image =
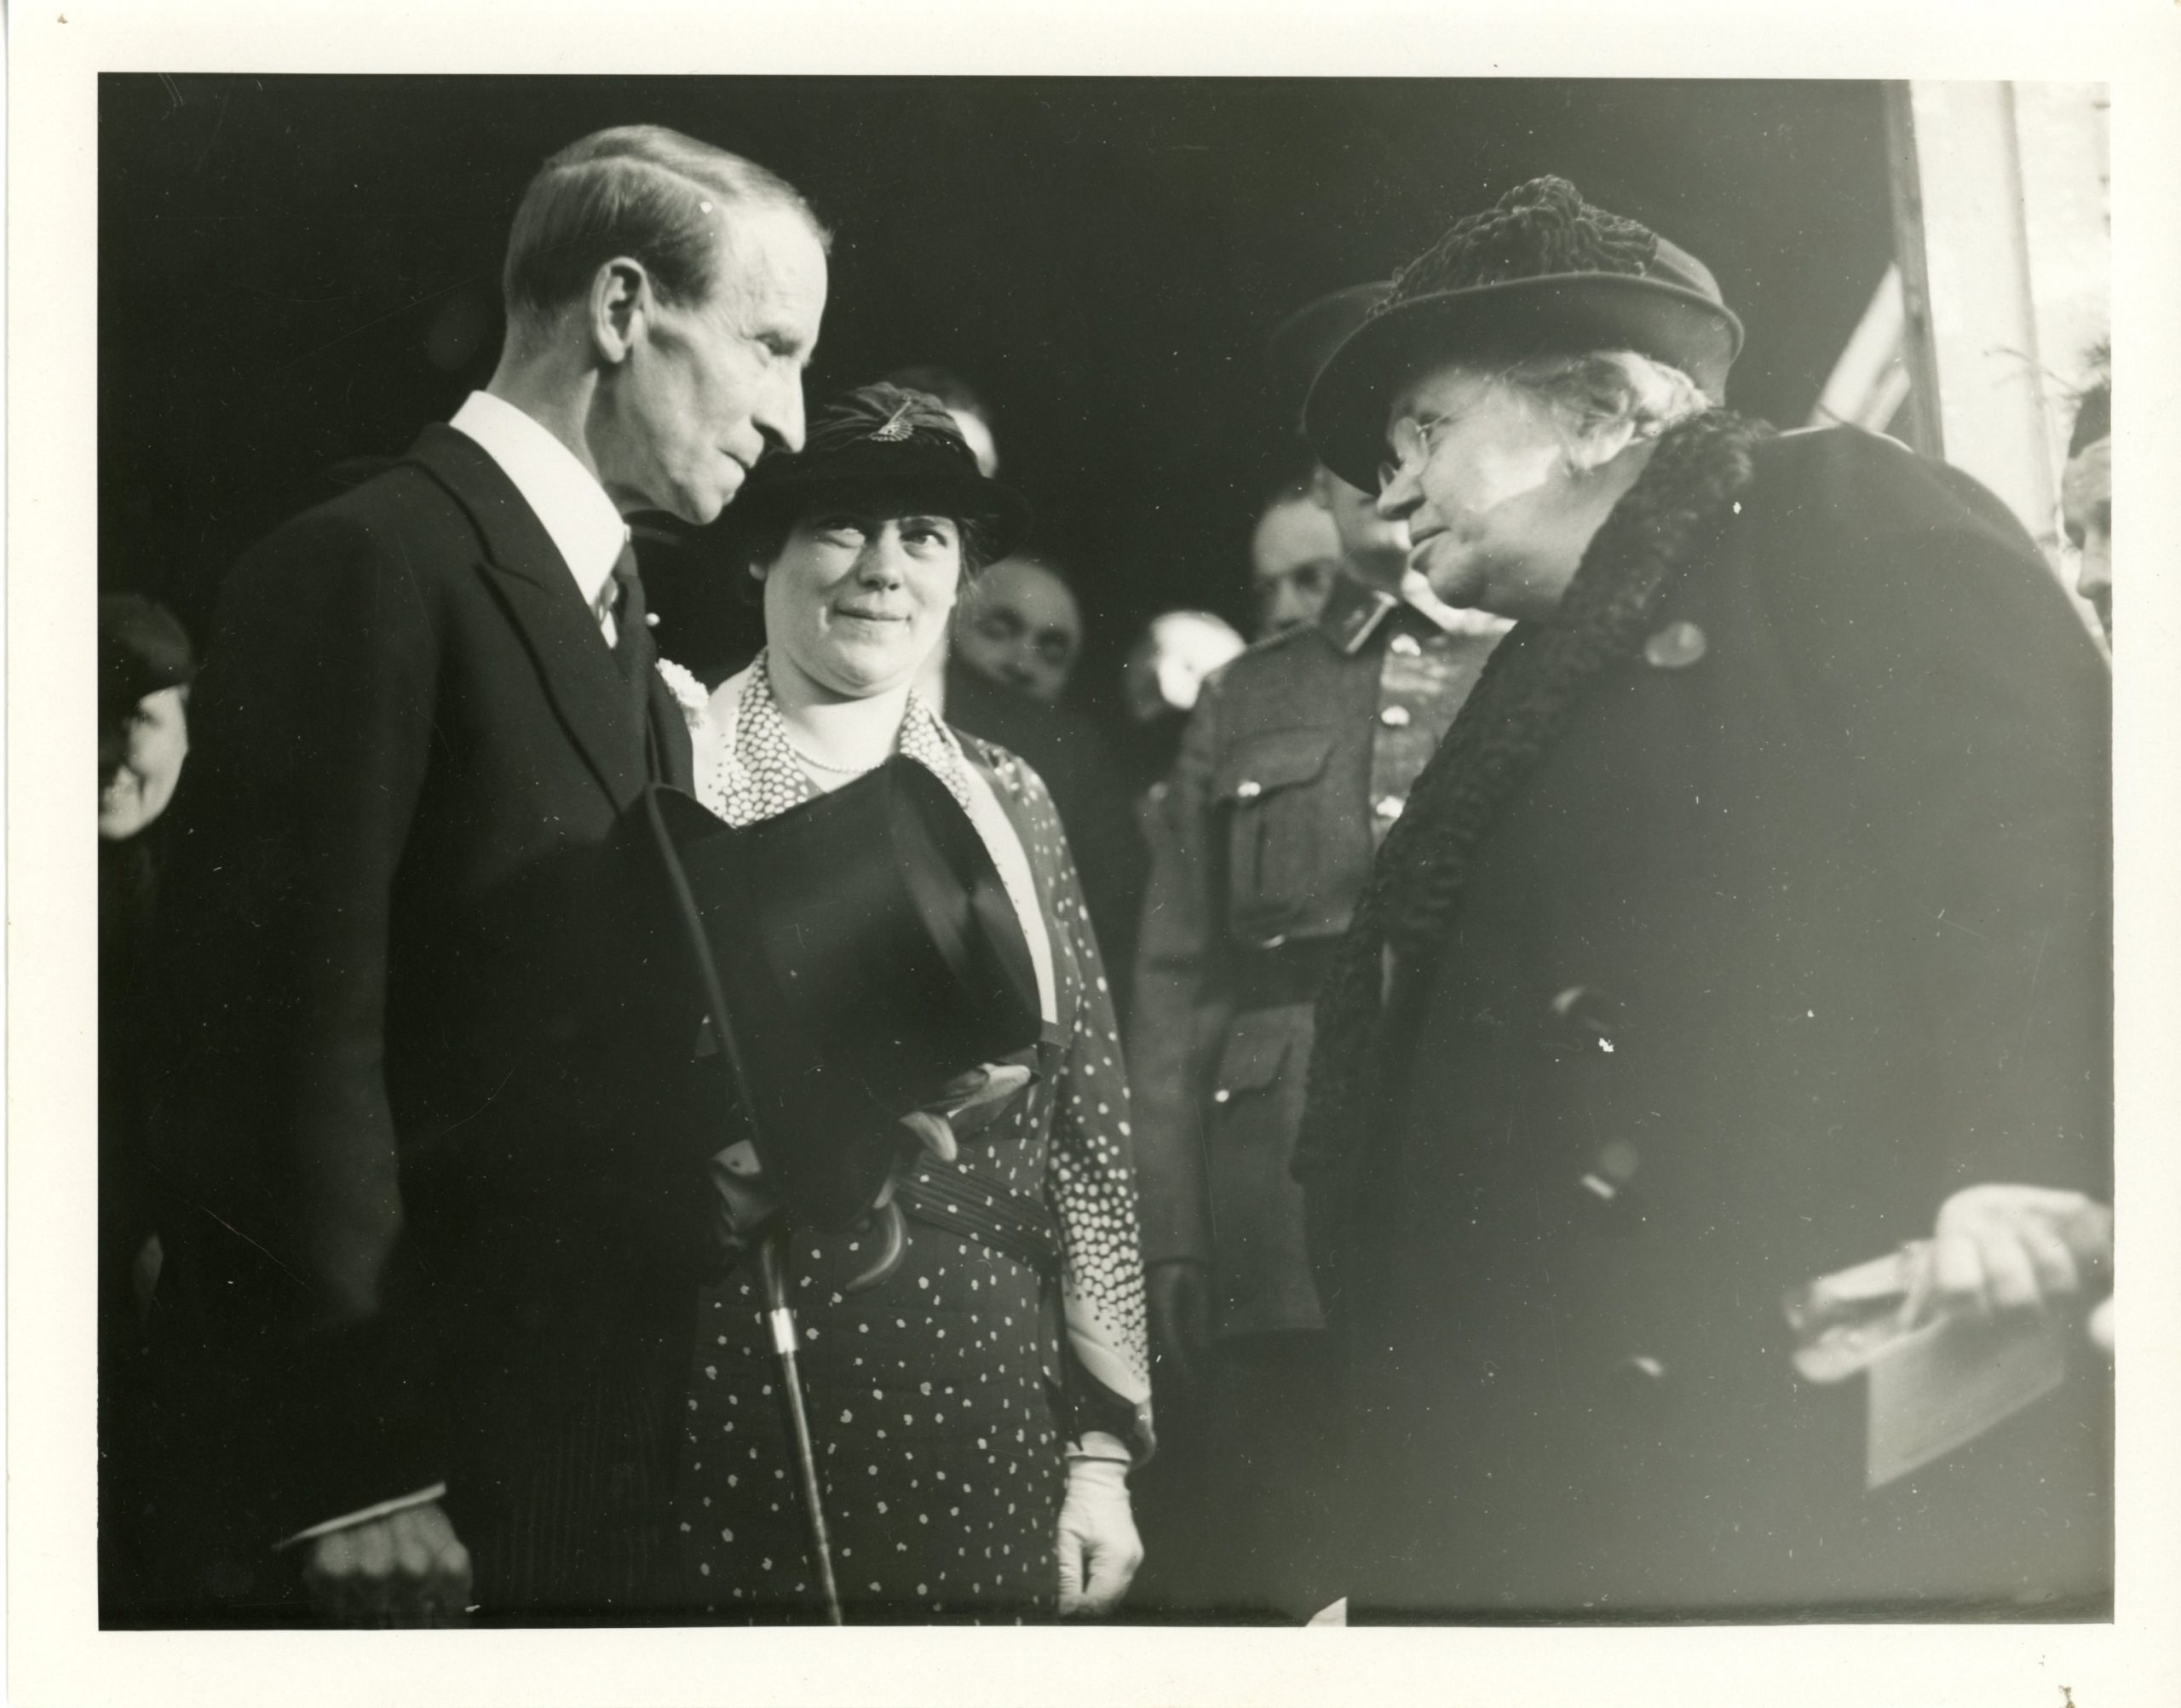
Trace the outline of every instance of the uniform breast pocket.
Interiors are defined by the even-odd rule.
[[[1328,729],[1292,729],[1261,734],[1237,745],[1223,762],[1215,779],[1216,794],[1228,820],[1228,887],[1231,929],[1240,940],[1255,943],[1286,929],[1322,880],[1326,812],[1322,783],[1337,733]]]

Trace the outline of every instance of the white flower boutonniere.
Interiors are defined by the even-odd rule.
[[[685,721],[693,730],[699,726],[708,707],[709,695],[700,681],[688,669],[662,656],[655,662],[659,674],[682,712]]]

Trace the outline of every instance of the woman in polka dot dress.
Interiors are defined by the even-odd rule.
[[[909,686],[943,633],[961,581],[1020,532],[1021,503],[982,476],[946,412],[924,395],[875,385],[815,412],[803,452],[761,463],[730,514],[764,602],[768,646],[750,668],[708,697],[678,680],[693,727],[701,799],[734,825],[780,814],[901,753],[933,770],[963,806],[992,852],[1032,950],[1045,1024],[1035,1077],[962,1142],[953,1161],[920,1153],[896,1184],[909,1237],[897,1268],[868,1291],[850,1285],[878,1255],[873,1234],[793,1232],[786,1272],[839,1592],[849,1621],[1031,1619],[1114,1606],[1140,1558],[1124,1479],[1151,1442],[1142,1285],[1125,1082],[1111,1003],[1074,868],[1045,785],[1010,754],[947,729]],[[679,1470],[684,1598],[714,1618],[768,1620],[816,1618],[820,1600],[753,1265],[745,1262],[703,1298]]]

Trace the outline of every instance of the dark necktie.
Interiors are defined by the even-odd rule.
[[[644,593],[632,541],[625,542],[612,572],[619,589],[613,653],[628,686],[630,713],[636,727],[643,732],[647,769],[655,779],[664,774],[650,716],[650,681],[657,655],[656,646],[649,632]]]
[[[639,704],[656,653],[648,630],[645,597],[632,541],[625,541],[612,572],[619,591],[614,615],[617,632],[613,652],[624,676],[639,693]]]

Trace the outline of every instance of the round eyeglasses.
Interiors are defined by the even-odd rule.
[[[1428,459],[1434,449],[1434,436],[1452,420],[1451,417],[1442,415],[1426,417],[1402,417],[1394,422],[1387,433],[1388,454],[1378,464],[1378,490],[1383,492],[1413,463]]]

